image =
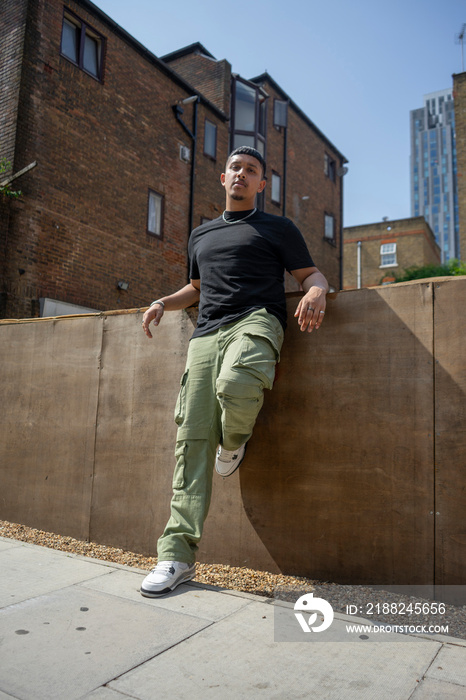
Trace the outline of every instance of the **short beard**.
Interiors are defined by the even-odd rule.
[[[231,199],[237,201],[241,201],[245,199],[245,196],[240,194],[232,194],[231,197]]]

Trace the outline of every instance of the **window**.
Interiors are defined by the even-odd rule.
[[[217,126],[206,118],[204,126],[204,155],[205,155],[215,160],[216,158],[217,136]]]
[[[288,102],[276,99],[274,100],[273,122],[275,127],[287,127],[287,120]]]
[[[324,237],[327,241],[334,243],[335,241],[335,220],[333,216],[325,213]]]
[[[61,54],[74,63],[80,68],[97,79],[102,80],[102,57],[103,37],[81,20],[68,11],[65,11],[63,20],[61,44]]]
[[[324,173],[331,181],[335,182],[336,165],[335,161],[325,152],[324,159]]]
[[[277,172],[272,171],[271,194],[271,198],[272,202],[276,204],[280,204],[281,200],[281,177]]]
[[[266,128],[266,97],[259,87],[241,79],[235,78],[233,86],[234,96],[233,103],[234,107],[232,137],[232,149],[242,146],[251,146],[255,148],[265,157]]]
[[[155,191],[149,189],[148,204],[147,230],[150,235],[151,234],[161,238],[162,236],[163,210],[163,196]]]
[[[80,306],[57,300],[51,298],[41,297],[39,300],[39,313],[40,317],[54,317],[64,315],[73,315],[93,313],[99,312],[99,309]]]
[[[396,243],[383,243],[380,248],[381,262],[380,267],[386,267],[397,266],[396,251]]]

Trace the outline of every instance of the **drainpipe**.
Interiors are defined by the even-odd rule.
[[[343,196],[344,192],[343,187],[343,175],[340,178],[340,239],[339,262],[339,270],[340,272],[339,287],[341,291],[343,288],[343,280],[344,252],[343,229]]]
[[[361,289],[361,260],[362,246],[362,242],[358,240],[357,245],[357,289]]]
[[[283,168],[283,210],[282,214],[285,218],[286,214],[286,208],[287,186],[287,125],[284,128],[284,145]]]

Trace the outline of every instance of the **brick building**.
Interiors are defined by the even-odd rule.
[[[218,180],[232,145],[253,143],[267,156],[268,185],[260,206],[271,213],[286,214],[301,228],[316,261],[336,289],[341,286],[342,222],[342,177],[346,160],[267,73],[250,81],[233,74],[227,60],[218,61],[199,43],[158,59],[88,0],[4,0],[0,7],[0,84],[0,156],[10,161],[13,173],[35,161],[38,165],[14,182],[23,191],[20,200],[0,200],[1,270],[0,317],[17,318],[89,309],[103,310],[144,306],[159,295],[170,293],[187,282],[187,240],[192,227],[223,212],[224,194]]]
[[[457,169],[457,185],[458,207],[459,231],[459,248],[458,257],[462,260],[466,260],[466,71],[453,76],[453,89],[456,135]]]
[[[440,264],[441,253],[433,232],[423,216],[343,228],[344,246],[344,289],[348,289],[374,286],[395,281],[395,275],[402,276],[406,268],[413,266],[421,266],[431,263]]]

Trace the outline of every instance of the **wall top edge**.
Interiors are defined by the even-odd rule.
[[[83,318],[132,315],[143,313],[149,306],[139,308],[119,310],[112,310],[93,313],[65,315],[52,317],[31,318],[19,319],[0,319],[0,326],[33,323],[49,322],[52,320],[71,320]],[[331,292],[326,296],[331,301],[335,300],[340,294],[357,293],[367,293],[372,290],[391,289],[408,286],[438,283],[457,283],[466,282],[466,276],[444,276],[442,277],[432,277],[386,285],[380,285],[358,289],[347,289],[336,292]],[[301,292],[287,292],[285,296],[288,299],[297,298],[303,295]],[[193,309],[196,307],[188,307]]]

